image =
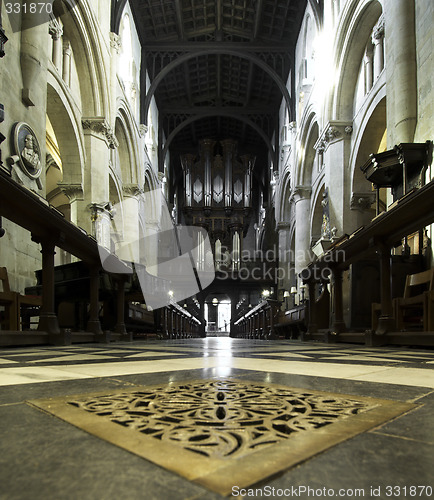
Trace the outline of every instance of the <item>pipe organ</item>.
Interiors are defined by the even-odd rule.
[[[252,173],[255,163],[255,156],[247,154],[239,157],[237,153],[237,141],[229,139],[218,141],[204,139],[200,141],[198,155],[186,154],[181,156],[181,163],[183,171],[184,192],[183,211],[186,224],[199,226],[206,229],[213,245],[215,265],[217,270],[229,264],[227,255],[231,257],[230,264],[234,271],[238,269],[242,246],[242,239],[246,234],[250,221],[252,209]]]

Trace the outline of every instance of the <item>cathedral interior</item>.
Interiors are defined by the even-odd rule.
[[[52,0],[43,2],[0,0],[0,341],[1,495],[2,499],[197,499],[283,497],[431,498],[434,485],[434,294],[433,55],[434,4],[428,0]]]

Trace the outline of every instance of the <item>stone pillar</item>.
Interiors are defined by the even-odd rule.
[[[384,18],[385,17],[381,16],[377,24],[374,28],[372,35],[372,42],[374,45],[374,52],[373,56],[374,62],[374,73],[373,77],[375,81],[376,80],[384,68]]]
[[[364,61],[365,65],[365,93],[367,93],[372,89],[374,77],[373,74],[373,53],[371,48],[368,48],[366,52],[365,53]]]
[[[84,195],[83,188],[81,184],[74,184],[58,183],[60,190],[66,195],[69,200],[70,204],[70,221],[77,225],[80,225],[78,219],[78,202],[84,200]]]
[[[295,218],[296,222],[295,231],[295,259],[294,263],[296,276],[307,266],[311,259],[310,244],[310,220],[311,188],[304,186],[297,186],[294,191],[293,198],[295,205]]]
[[[119,35],[111,31],[110,36],[110,94],[111,98],[110,102],[111,114],[111,118],[110,123],[113,128],[115,126],[116,112],[117,80],[118,59],[121,47],[121,39]]]
[[[120,247],[117,251],[119,258],[126,261],[139,263],[144,261],[144,256],[140,255],[139,220],[139,197],[142,192],[136,184],[124,184],[122,188],[124,197],[122,202],[123,218],[123,232]]]
[[[111,249],[111,218],[112,220],[111,204],[108,202],[104,202],[102,203],[94,203],[90,205],[91,217],[93,225],[93,230],[92,232],[98,243],[100,245],[110,251]]]
[[[330,225],[330,229],[336,228],[335,234],[340,235],[343,233],[351,234],[357,227],[355,220],[355,214],[348,209],[350,202],[351,192],[348,188],[351,184],[351,173],[349,167],[351,148],[351,137],[353,130],[351,122],[330,121],[325,127],[320,139],[324,144],[324,162],[329,167],[325,169],[325,184],[328,190]]]
[[[62,53],[63,45],[62,41],[63,29],[57,19],[54,19],[49,22],[49,33],[51,36],[53,41],[53,45],[52,60],[59,73],[62,73]]]
[[[119,144],[116,138],[113,129],[105,117],[91,117],[82,119],[83,132],[86,151],[86,165],[84,171],[85,175],[86,195],[89,204],[109,199],[109,173],[110,149],[116,149]]]
[[[67,86],[70,86],[71,82],[71,57],[72,51],[70,42],[68,40],[64,39],[63,44],[63,68],[62,77],[64,81]]]
[[[387,97],[388,119],[388,140],[389,144],[409,143],[413,142],[417,118],[416,48],[415,35],[415,0],[385,0],[385,12],[387,17],[386,44],[386,54],[387,60],[386,65],[388,86]],[[389,115],[389,106],[391,111]]]

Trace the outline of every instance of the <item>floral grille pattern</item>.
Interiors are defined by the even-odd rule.
[[[130,428],[159,440],[168,441],[185,449],[212,458],[232,458],[249,454],[289,438],[297,433],[317,429],[373,408],[375,404],[328,394],[276,386],[226,380],[206,381],[155,386],[131,392],[69,400],[68,404],[100,416],[122,426]]]

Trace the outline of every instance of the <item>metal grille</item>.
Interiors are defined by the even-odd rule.
[[[159,440],[169,442],[185,449],[205,456],[218,458],[243,456],[270,446],[301,432],[313,431],[340,420],[374,408],[370,403],[340,397],[259,384],[226,381],[212,381],[155,387],[147,390],[71,400],[69,404]]]

